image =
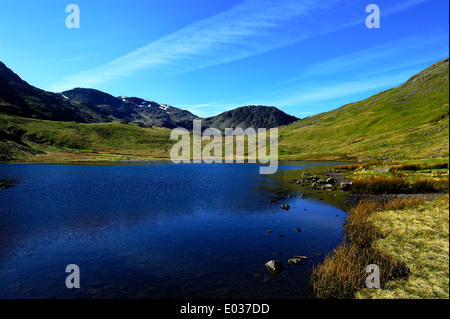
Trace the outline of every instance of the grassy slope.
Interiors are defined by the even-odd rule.
[[[403,159],[439,157],[449,157],[449,79],[448,58],[433,65],[416,75],[400,86],[377,94],[365,100],[343,106],[335,110],[310,117],[280,128],[279,132],[282,137],[279,144],[282,157],[289,159],[358,159],[362,160],[375,159]]]
[[[64,158],[71,154],[70,159],[86,159],[86,154],[96,155],[101,158],[106,159],[110,158],[115,159],[122,157],[147,157],[151,158],[160,157],[166,157],[173,142],[169,140],[170,130],[163,128],[147,128],[132,124],[112,123],[87,124],[30,119],[0,114],[0,130],[20,138],[25,144],[36,150],[40,150],[54,156],[45,156],[39,155],[33,160],[58,159],[58,155],[62,155],[66,150]],[[0,152],[5,153],[8,147],[9,159],[30,160],[33,153],[30,149],[28,153],[25,147],[12,141],[0,141]],[[114,154],[119,156],[110,156]]]

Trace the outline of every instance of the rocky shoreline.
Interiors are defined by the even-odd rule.
[[[384,204],[390,201],[400,199],[408,199],[412,198],[421,199],[427,201],[431,201],[443,194],[437,193],[427,193],[417,194],[413,193],[395,194],[378,194],[356,193],[350,191],[353,180],[346,178],[342,173],[333,169],[330,169],[326,171],[303,172],[300,179],[291,179],[289,183],[298,185],[305,190],[303,197],[314,197],[323,200],[328,197],[328,199],[333,197],[338,200],[339,207],[347,212],[352,208],[357,206],[360,201],[365,200],[371,200]]]

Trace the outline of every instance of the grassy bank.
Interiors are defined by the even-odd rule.
[[[163,128],[151,127],[144,127],[134,124],[128,124],[116,122],[87,124],[70,122],[64,122],[30,119],[0,114],[0,160],[37,161],[92,160],[111,160],[124,159],[132,157],[149,158],[167,158],[170,149],[174,142],[169,139],[171,130]]]
[[[396,258],[400,262],[406,264],[410,271],[409,277],[405,280],[393,280],[387,283],[383,289],[362,289],[356,293],[355,298],[402,298],[424,298],[428,299],[439,298],[449,299],[449,196],[445,195],[433,201],[401,210],[382,210],[371,215],[369,220],[378,230],[381,236],[374,241],[373,247],[378,250],[383,251]]]
[[[365,164],[355,164],[335,167],[349,179],[353,179],[352,192],[371,195],[371,199],[364,199],[350,210],[344,228],[345,238],[342,244],[326,257],[323,263],[313,270],[311,284],[317,298],[449,298],[449,255],[448,246],[449,236],[448,232],[449,214],[448,195],[443,194],[430,203],[413,194],[431,192],[448,192],[448,162],[404,163],[373,162]],[[365,282],[367,276],[366,267],[371,264],[379,265],[380,271],[380,279],[381,289],[367,289]],[[406,193],[412,196],[389,200],[392,193]],[[397,177],[399,170],[391,167],[401,167],[402,175]],[[378,200],[373,198],[373,194],[378,194]]]

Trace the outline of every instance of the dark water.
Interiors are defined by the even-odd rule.
[[[151,164],[141,165],[61,165],[39,164],[0,164],[0,179],[15,181],[14,186],[0,190],[0,298],[285,298],[309,298],[308,281],[312,265],[322,262],[325,255],[342,241],[342,224],[346,216],[343,211],[322,201],[294,196],[288,199],[286,193],[297,195],[286,182],[259,174],[259,166],[250,164],[194,165]],[[68,289],[64,283],[68,274],[64,270],[71,263],[80,267],[81,289]],[[280,275],[273,277],[265,267],[265,263],[272,259],[282,261],[286,269]],[[310,257],[300,266],[288,265],[286,261],[297,254]],[[291,163],[279,167],[280,172],[305,167],[305,163]],[[291,208],[288,212],[280,209],[280,204],[289,204]]]

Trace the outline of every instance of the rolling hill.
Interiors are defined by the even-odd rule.
[[[386,160],[403,159],[449,157],[449,59],[447,58],[434,64],[412,77],[402,85],[372,96],[362,101],[345,105],[337,109],[303,119],[279,129],[281,137],[279,141],[280,154],[281,158],[290,159],[366,160],[375,159],[382,159]]]

